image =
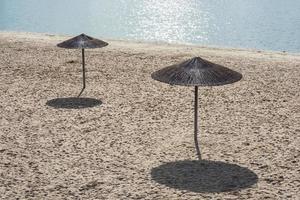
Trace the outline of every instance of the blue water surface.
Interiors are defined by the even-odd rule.
[[[300,0],[0,0],[0,30],[11,31],[41,32],[76,35],[82,33],[101,38],[123,39],[149,41],[175,43],[190,43],[200,45],[206,45],[245,48],[281,51],[300,52]]]

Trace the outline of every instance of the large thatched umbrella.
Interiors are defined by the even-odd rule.
[[[194,140],[198,158],[201,159],[201,156],[197,137],[198,129],[198,86],[216,86],[228,84],[238,81],[242,78],[242,75],[239,73],[229,69],[223,66],[212,63],[199,57],[195,57],[184,62],[167,67],[152,73],[151,77],[156,80],[173,85],[192,86],[196,87],[195,88],[194,123]]]
[[[104,47],[108,45],[109,44],[101,40],[93,38],[84,34],[82,34],[65,41],[61,43],[57,44],[58,47],[72,49],[82,49],[82,58],[83,76],[83,87],[81,91],[78,96],[79,97],[82,93],[85,88],[85,58],[84,49],[89,48],[100,48]]]

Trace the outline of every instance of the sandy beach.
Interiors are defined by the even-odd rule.
[[[103,39],[110,45],[101,49],[86,50],[87,87],[82,96],[93,102],[86,107],[78,109],[74,107],[66,108],[59,102],[63,98],[76,97],[82,88],[81,51],[57,48],[56,44],[70,37],[33,33],[0,32],[0,89],[1,93],[0,148],[0,199],[112,199],[159,199],[163,200],[232,199],[299,199],[300,191],[300,54],[224,48],[161,44],[111,40]],[[231,85],[199,88],[200,99],[200,130],[199,139],[204,163],[196,162],[193,135],[193,87],[172,86],[155,81],[150,77],[151,73],[163,67],[183,61],[194,56],[198,56],[233,69],[243,74],[243,79]]]

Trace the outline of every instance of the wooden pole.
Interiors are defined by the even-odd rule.
[[[80,97],[80,96],[84,90],[86,86],[85,79],[85,55],[84,48],[82,48],[82,64],[83,78],[83,87],[80,93],[79,93],[78,97]]]
[[[194,109],[194,138],[196,151],[198,159],[201,160],[201,156],[198,140],[197,133],[198,135],[198,86],[195,86],[195,99],[194,104],[195,102]]]

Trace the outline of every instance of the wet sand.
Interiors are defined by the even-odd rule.
[[[103,49],[86,50],[87,87],[79,101],[73,98],[77,96],[82,87],[81,58],[81,50],[67,50],[54,46],[69,37],[45,34],[0,32],[0,88],[1,92],[0,151],[0,199],[185,199],[297,199],[300,195],[300,96],[300,54],[180,45],[156,44],[124,41],[106,40],[111,44]],[[158,69],[190,58],[198,56],[240,72],[244,77],[240,82],[225,86],[200,88],[200,132],[199,137],[203,162],[196,161],[193,139],[193,87],[171,86],[152,80],[150,74]]]

